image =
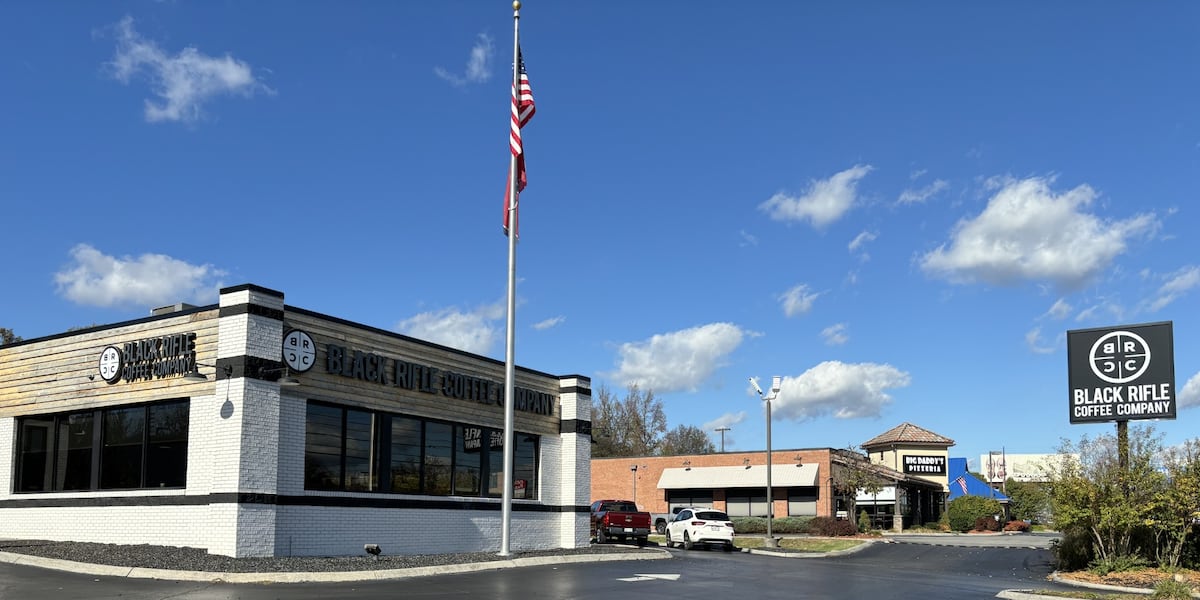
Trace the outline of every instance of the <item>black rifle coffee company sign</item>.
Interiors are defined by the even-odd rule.
[[[1148,419],[1176,419],[1176,411],[1172,322],[1162,322],[1127,326],[1067,331],[1071,424]]]

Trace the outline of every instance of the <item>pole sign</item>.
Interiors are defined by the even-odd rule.
[[[1067,331],[1067,349],[1069,373],[1070,419],[1071,424],[1149,419],[1176,419],[1176,412],[1172,322]]]

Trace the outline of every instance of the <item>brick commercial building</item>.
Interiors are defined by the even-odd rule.
[[[906,422],[862,444],[866,454],[830,448],[773,450],[771,454],[771,508],[768,512],[766,488],[766,451],[674,456],[603,458],[592,459],[591,499],[615,498],[634,499],[641,509],[657,515],[660,522],[674,507],[692,505],[713,506],[733,516],[816,516],[848,518],[849,490],[841,489],[842,473],[855,468],[873,473],[882,486],[876,494],[854,489],[856,511],[865,511],[880,527],[897,529],[937,521],[943,511],[947,492],[947,451],[954,441]]]
[[[227,556],[361,555],[365,544],[377,544],[388,554],[441,553],[498,550],[501,544],[504,448],[504,363],[286,305],[282,293],[250,284],[221,290],[219,304],[200,308],[183,305],[156,310],[151,317],[0,346],[0,537],[196,547]],[[521,368],[515,373],[511,550],[582,547],[588,544],[590,379],[578,375],[556,376]]]

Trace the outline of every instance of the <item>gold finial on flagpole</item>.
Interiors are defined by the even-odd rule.
[[[513,6],[514,11],[519,11],[521,7],[521,2],[518,0],[514,0],[512,4]]]

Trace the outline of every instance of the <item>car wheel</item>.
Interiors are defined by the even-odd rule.
[[[731,543],[727,543],[723,545],[723,551],[727,553],[732,551],[733,549],[733,544]]]
[[[636,540],[636,545],[640,548],[645,546],[647,541],[647,537],[637,537]]]
[[[683,538],[683,545],[684,549],[689,551],[693,549],[694,545],[688,533],[685,530]]]
[[[598,528],[596,534],[596,544],[605,544],[608,540],[602,528]]]
[[[666,523],[663,521],[658,521],[655,526],[657,533],[662,534],[666,533]]]
[[[665,534],[665,547],[669,549],[673,547],[673,543],[671,539],[670,532],[669,530],[666,530],[664,534]]]

